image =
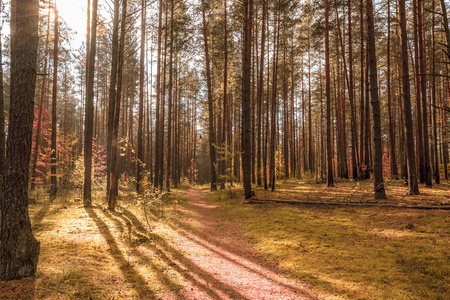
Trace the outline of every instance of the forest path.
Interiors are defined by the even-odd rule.
[[[204,293],[194,286],[186,298],[191,299],[316,299],[317,295],[308,288],[300,283],[281,274],[274,263],[268,261],[255,253],[250,244],[236,225],[227,221],[227,216],[209,199],[201,195],[201,189],[191,189],[186,194],[190,199],[185,208],[185,214],[191,218],[185,221],[192,226],[188,229],[178,228],[179,238],[174,246],[188,259],[205,274],[205,280],[210,289],[209,293]]]
[[[153,208],[147,210],[147,220],[133,193],[123,194],[116,211],[108,211],[100,196],[91,208],[83,208],[80,199],[73,195],[59,196],[56,200],[41,199],[30,207],[30,217],[32,221],[34,234],[41,243],[38,271],[35,277],[0,283],[0,299],[155,299],[159,300],[242,299],[254,300],[311,299],[323,298],[323,294],[317,294],[307,286],[285,276],[275,263],[266,260],[255,252],[237,225],[232,223],[226,212],[210,198],[213,194],[202,195],[201,189],[177,190],[167,201],[160,202],[148,199]]]
[[[206,187],[187,190],[174,190],[172,194],[158,199],[137,197],[132,186],[122,188],[116,211],[108,211],[103,196],[104,191],[100,186],[96,191],[94,206],[84,208],[76,191],[63,193],[54,200],[41,196],[29,208],[33,232],[41,245],[38,269],[35,277],[0,283],[0,299],[146,299],[168,300],[233,299],[384,299],[435,299],[446,296],[448,265],[448,211],[423,212],[418,210],[368,209],[337,210],[310,208],[306,207],[300,210],[284,207],[252,209],[257,206],[243,206],[238,199],[229,200],[221,192],[209,192]],[[277,263],[290,269],[301,280],[293,280]],[[268,260],[255,249],[257,242],[272,259]],[[308,244],[299,249],[291,241],[304,241]],[[250,234],[257,233],[257,239],[250,241],[243,227]],[[270,249],[260,242],[270,242]],[[428,251],[431,244],[434,251]]]

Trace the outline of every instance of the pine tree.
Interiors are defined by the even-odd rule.
[[[38,43],[38,0],[11,0],[11,91],[10,95],[11,99],[3,190],[3,202],[1,223],[0,248],[0,280],[10,280],[33,276],[36,272],[40,248],[40,244],[33,235],[28,210],[28,179],[32,134],[34,101],[36,81],[36,70]]]

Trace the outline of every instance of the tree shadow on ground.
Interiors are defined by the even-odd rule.
[[[137,244],[144,242],[152,241],[154,239],[146,235],[133,231],[131,221],[124,217],[116,211],[104,211],[104,215],[113,222],[117,230],[123,235],[125,235],[124,242],[129,252],[136,257],[139,257],[141,262],[145,262],[152,272],[156,274],[156,276],[163,284],[167,288],[172,291],[174,291],[177,296],[180,296],[177,290],[182,289],[180,285],[172,280],[162,272],[165,271],[160,267],[148,257],[142,253],[137,250]],[[139,238],[139,242],[135,244],[136,243],[132,239],[133,234]]]
[[[215,238],[213,234],[209,235],[201,232],[188,224],[178,219],[173,218],[164,223],[185,238],[215,254],[228,262],[235,264],[258,276],[297,293],[313,297],[304,290],[290,284],[281,282],[277,277],[281,270],[275,266],[271,266],[268,262],[263,268],[255,256],[245,253],[240,249],[234,248],[225,242]],[[129,210],[122,208],[125,215],[130,219],[137,230],[144,234],[147,232],[144,226]],[[158,217],[154,214],[149,214],[152,221],[158,221]]]
[[[184,278],[203,290],[208,292],[213,299],[222,299],[220,294],[224,294],[233,299],[253,299],[236,290],[235,284],[231,282],[226,282],[220,275],[203,269],[194,261],[178,250],[165,239],[159,236],[155,240],[153,244],[146,243],[142,245],[155,253],[162,259],[173,266],[177,271],[183,274]],[[193,248],[201,248],[208,252],[207,256],[214,255],[218,257],[229,265],[236,265],[247,274],[261,282],[263,281],[269,285],[273,285],[278,286],[278,290],[282,290],[297,297],[317,298],[304,290],[287,283],[282,282],[276,278],[278,275],[262,266],[255,259],[246,257],[237,253],[227,245],[213,241],[205,240],[203,236],[191,229],[184,229],[181,225],[181,221],[179,227],[169,224],[169,227],[177,233],[180,238],[184,239],[193,245]],[[144,226],[134,214],[126,209],[122,208],[124,213],[117,215],[124,219],[127,224],[132,224],[135,230],[141,234],[148,235],[149,233]],[[199,281],[210,283],[212,288],[218,291],[216,294],[211,294],[211,288]],[[261,289],[265,288],[264,284],[261,284]],[[185,268],[191,272],[184,272]]]
[[[117,265],[125,278],[132,286],[134,290],[138,293],[138,297],[142,299],[156,298],[155,292],[150,289],[145,280],[140,273],[136,271],[125,258],[122,252],[118,246],[109,228],[100,217],[96,213],[93,208],[85,208],[85,209],[89,216],[95,223],[99,231],[105,240],[109,247],[109,251],[111,256],[115,260]]]
[[[58,196],[56,197],[49,197],[47,202],[45,200],[45,195],[43,204],[37,203],[32,205],[41,205],[38,211],[31,215],[30,213],[31,227],[37,237],[37,233],[40,233],[46,231],[51,231],[56,225],[56,221],[51,224],[47,222],[46,223],[42,222],[47,218],[47,216],[60,214],[59,213],[68,207],[63,204],[62,198]]]
[[[142,237],[151,237],[152,243],[145,242],[141,245],[153,253],[164,262],[164,264],[172,269],[184,278],[184,279],[204,293],[208,294],[212,299],[223,299],[223,294],[233,299],[249,299],[235,290],[230,286],[216,279],[209,273],[199,268],[192,261],[187,258],[180,252],[168,244],[163,237],[147,232],[144,228],[142,224],[131,212],[124,210],[123,214],[117,212],[109,213],[105,213],[115,224],[121,232],[125,233],[124,222],[127,229],[132,225],[134,229],[133,234]],[[157,271],[157,277],[168,287],[172,286],[176,283],[167,276],[163,275],[151,261],[146,259],[152,269]],[[134,245],[128,243],[129,247],[133,248],[133,254],[141,257],[145,255],[137,251]],[[177,297],[184,299],[184,296],[178,291],[174,291]]]

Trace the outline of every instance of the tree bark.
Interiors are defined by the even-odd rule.
[[[244,37],[243,48],[243,72],[242,95],[242,151],[243,149],[242,158],[243,178],[244,194],[246,200],[252,197],[251,183],[252,163],[251,126],[251,69],[252,35],[253,4],[253,0],[243,0],[244,20],[244,24],[243,33]]]
[[[312,118],[312,109],[311,80],[311,34],[309,31],[308,36],[308,133],[309,131],[308,138],[308,153],[309,157],[308,162],[309,171],[313,174],[315,173],[314,163],[313,140],[312,135],[313,137]]]
[[[353,179],[356,180],[360,177],[358,164],[359,162],[358,148],[357,127],[356,114],[354,90],[353,67],[353,46],[352,19],[351,0],[348,0],[348,21],[349,55],[349,99],[351,111],[351,121],[352,127],[351,131],[352,141],[352,171]]]
[[[388,17],[387,50],[387,86],[388,108],[389,130],[389,139],[390,161],[390,174],[392,179],[398,179],[398,171],[396,155],[396,149],[395,126],[395,121],[393,118],[393,109],[391,93],[391,59],[390,55],[391,35],[391,26],[390,1],[388,0]]]
[[[94,108],[93,104],[94,94],[94,75],[95,65],[97,26],[97,14],[98,0],[93,0],[92,9],[92,21],[90,42],[88,70],[87,93],[85,112],[85,151],[85,155],[84,164],[85,168],[84,181],[85,179],[84,186],[83,204],[86,208],[92,205],[91,191],[92,179],[92,151],[93,129],[93,116]]]
[[[373,122],[373,128],[374,134],[373,138],[374,148],[373,164],[374,170],[374,183],[375,199],[385,199],[386,197],[383,180],[382,161],[383,152],[381,134],[381,125],[380,104],[378,96],[377,66],[375,46],[375,36],[373,14],[373,5],[372,0],[367,0],[366,4],[368,31],[368,53],[370,77],[370,92],[372,108]]]
[[[54,25],[55,27],[54,32],[53,67],[53,78],[52,101],[52,117],[51,124],[52,124],[51,137],[51,191],[50,192],[51,196],[56,196],[57,192],[57,128],[57,98],[58,76],[58,53],[59,41],[58,20],[59,14],[55,6],[54,8],[55,16]]]
[[[411,112],[411,102],[408,58],[408,45],[406,23],[405,0],[399,0],[400,30],[401,28],[401,54],[402,74],[403,96],[403,105],[405,124],[407,151],[408,182],[408,195],[415,195],[419,194],[419,191],[416,174],[414,139],[413,124]]]
[[[365,62],[365,82],[366,80],[365,89],[365,102],[364,109],[365,107],[364,118],[365,125],[364,126],[365,130],[364,135],[364,164],[365,168],[364,179],[370,179],[371,173],[373,171],[372,166],[372,146],[370,141],[371,139],[371,127],[370,108],[369,104],[370,100],[370,82],[369,73],[370,69],[369,64],[369,58],[368,51],[366,51]]]
[[[427,103],[426,94],[426,77],[425,54],[425,45],[423,39],[423,9],[422,0],[417,0],[418,20],[418,28],[419,50],[419,56],[420,72],[419,76],[421,88],[421,95],[422,99],[421,104],[422,104],[423,144],[424,166],[424,175],[425,183],[427,187],[431,187],[432,185],[429,144],[428,123]]]
[[[414,22],[413,26],[414,38],[414,61],[413,65],[415,83],[415,99],[416,103],[415,107],[416,113],[416,119],[415,117],[417,134],[416,140],[417,140],[416,144],[419,161],[419,175],[420,183],[425,183],[425,172],[423,140],[423,124],[421,96],[421,87],[422,89],[420,71],[419,52],[418,29],[418,11],[417,0],[413,0],[413,16]]]
[[[38,0],[11,0],[11,79],[10,114],[4,175],[2,216],[1,220],[0,253],[0,280],[10,280],[33,276],[36,272],[40,248],[40,244],[33,235],[28,210],[28,181],[33,125],[38,42]]]
[[[111,179],[115,177],[112,173],[111,167],[112,153],[112,144],[114,128],[115,110],[116,93],[117,75],[119,39],[119,20],[120,0],[114,0],[113,32],[112,37],[111,69],[110,74],[109,98],[108,113],[107,153],[107,181],[106,196],[109,202],[110,196]]]
[[[159,181],[157,185],[161,191],[164,187],[164,167],[165,157],[164,153],[165,139],[165,110],[166,93],[167,65],[167,54],[168,28],[168,6],[166,1],[165,6],[165,10],[164,40],[164,56],[163,67],[162,84],[161,82],[162,89],[160,97],[160,110],[159,127],[160,131],[158,140],[160,151],[160,159],[158,160],[159,166]]]
[[[46,88],[46,84],[48,64],[48,50],[49,46],[50,26],[50,9],[48,15],[48,22],[46,40],[45,44],[44,59],[44,67],[43,71],[44,75],[43,75],[40,98],[39,106],[38,110],[38,121],[36,131],[36,135],[34,148],[32,161],[31,180],[31,190],[35,190],[37,170],[37,163],[39,155],[40,145],[41,140],[42,120],[43,107]],[[3,82],[0,78],[2,86]],[[0,113],[4,113],[3,109]],[[1,144],[4,145],[4,142]],[[1,0],[0,5],[1,7]]]
[[[3,187],[3,182],[5,166],[5,154],[6,150],[5,145],[5,141],[6,137],[5,132],[5,126],[4,103],[4,95],[3,72],[3,65],[2,46],[2,42],[1,37],[2,39],[1,28],[0,26],[0,211],[2,207],[3,195],[2,191]],[[4,12],[3,11],[2,6],[2,1],[0,0],[0,13]],[[37,139],[36,142],[37,145]]]
[[[359,164],[360,176],[360,180],[365,180],[365,171],[363,167],[365,164],[364,141],[365,141],[364,137],[365,129],[365,100],[364,102],[365,96],[365,82],[364,78],[365,74],[365,68],[364,63],[365,59],[364,40],[364,11],[363,0],[360,0],[360,44],[360,121],[359,119],[360,125],[360,146],[359,153],[360,151],[359,157],[360,159]]]
[[[337,18],[338,30],[344,70],[344,78],[347,83],[351,113],[351,138],[352,144],[351,148],[352,156],[352,176],[355,181],[358,177],[357,158],[357,139],[356,118],[354,106],[354,95],[353,76],[352,37],[351,14],[351,1],[348,2],[349,28],[348,27],[349,35],[349,69],[348,71],[345,55],[345,51],[344,40],[341,33],[339,17]],[[345,100],[342,100],[340,111],[342,111],[342,120],[340,123],[343,127],[341,130],[343,134],[342,138],[340,138],[342,145],[341,154],[342,152],[342,157],[343,177],[348,179],[347,158],[347,148],[345,134],[346,131],[345,126]],[[337,2],[335,6],[336,10],[336,15],[338,16]]]
[[[435,50],[435,12],[434,14],[435,8],[435,1],[433,1],[432,8],[433,13],[432,14],[432,29],[431,27],[432,33],[431,59],[432,67],[432,81],[431,85],[432,91],[432,96],[433,114],[432,112],[433,120],[433,126],[432,124],[433,132],[433,138],[434,162],[434,176],[436,184],[440,184],[440,169],[439,165],[438,144],[438,138],[437,129],[438,125],[437,116],[438,116],[436,106],[436,73]]]
[[[273,79],[272,83],[271,116],[271,137],[270,141],[269,166],[270,171],[269,174],[269,183],[272,192],[275,191],[276,173],[276,167],[275,154],[277,142],[276,137],[277,128],[276,124],[277,116],[277,108],[278,96],[277,92],[278,78],[278,65],[279,51],[280,29],[281,24],[280,20],[279,1],[278,4],[278,11],[274,13],[274,21],[276,25],[274,29],[274,45],[273,68],[273,73],[272,75]]]
[[[258,113],[257,118],[257,142],[256,165],[256,183],[259,187],[262,183],[261,172],[266,170],[261,170],[261,166],[262,142],[262,133],[263,129],[262,122],[262,117],[263,113],[262,110],[263,106],[264,90],[264,66],[266,30],[266,0],[262,0],[262,15],[261,38],[261,50],[259,71],[259,75],[257,89],[258,89],[257,96]]]
[[[448,149],[449,151],[448,144],[448,130],[447,111],[443,110],[441,112],[441,118],[442,122],[441,126],[442,130],[442,153],[443,151],[442,159],[444,167],[444,176],[445,180],[448,180],[449,176],[448,175],[448,164],[449,160]],[[441,106],[442,106],[446,103],[444,102],[446,98],[444,95],[441,95]],[[443,86],[445,81],[443,80],[442,79],[442,84],[441,93],[446,93],[442,90],[444,90]],[[446,68],[446,74],[448,77],[448,65]],[[447,90],[449,90],[449,83],[447,79]]]
[[[215,144],[216,142],[214,126],[214,105],[213,100],[211,79],[210,60],[208,46],[208,35],[207,28],[206,15],[205,11],[206,9],[204,0],[202,0],[202,19],[203,25],[202,29],[204,42],[205,60],[206,77],[207,81],[208,99],[208,107],[209,129],[209,143],[211,167],[211,191],[216,191],[217,189],[216,155],[216,151]]]
[[[145,47],[146,43],[145,39],[146,35],[145,33],[146,19],[146,0],[141,0],[141,23],[140,30],[141,28],[140,55],[140,72],[139,101],[138,124],[138,131],[137,160],[136,188],[136,190],[139,194],[141,191],[140,187],[141,185],[141,177],[144,169],[143,167],[144,161],[143,140],[144,140],[143,133],[144,127],[143,129],[144,118],[143,114],[144,110],[144,92],[145,58]]]
[[[115,210],[117,192],[116,194],[118,179],[117,164],[117,159],[119,154],[118,137],[118,132],[120,116],[120,110],[122,94],[123,69],[124,55],[124,47],[126,26],[127,6],[127,0],[123,0],[122,5],[121,28],[120,34],[118,54],[117,77],[117,87],[114,111],[113,133],[112,140],[111,166],[110,175],[110,186],[108,208],[110,210]]]
[[[155,168],[154,185],[156,188],[159,182],[160,172],[160,154],[161,152],[159,140],[160,136],[160,116],[162,108],[160,107],[161,97],[161,66],[162,32],[162,0],[159,0],[158,26],[157,52],[157,64],[156,87],[156,100],[155,133]]]
[[[167,170],[166,185],[167,191],[170,191],[171,171],[171,163],[172,141],[172,113],[173,107],[172,103],[173,93],[173,38],[174,40],[173,33],[174,20],[173,22],[174,15],[173,13],[174,11],[173,0],[171,0],[171,15],[170,36],[169,71],[169,80],[168,93],[169,91],[168,100],[168,137],[167,142],[168,146],[167,155]]]
[[[227,170],[228,151],[226,133],[227,124],[228,106],[228,38],[227,15],[227,0],[224,0],[224,61],[223,94],[223,107],[222,112],[223,116],[222,129],[222,143],[221,145],[223,153],[224,153],[220,164],[221,171],[220,172],[223,177],[227,175],[226,169]],[[221,189],[225,189],[225,178],[220,180],[221,184]]]
[[[334,187],[333,176],[332,148],[331,129],[331,99],[330,76],[330,55],[329,32],[329,0],[325,0],[325,62],[326,84],[325,88],[326,92],[326,115],[327,123],[326,134],[327,142],[326,146],[327,150],[327,187]]]
[[[450,35],[449,22],[447,12],[446,3],[445,5],[445,0],[440,0],[441,10],[443,21],[442,23],[444,27],[444,30],[447,42],[446,47],[446,52],[447,58],[449,61],[450,57]]]
[[[268,150],[269,128],[269,123],[270,125],[269,118],[269,88],[270,90],[269,84],[267,84],[267,88],[265,108],[265,117],[264,121],[265,127],[263,138],[264,138],[263,145],[263,177],[264,189],[267,190],[268,188],[268,180],[267,163],[269,148]],[[271,82],[270,81],[270,63],[268,63],[267,72],[267,83]],[[270,42],[268,37],[267,42],[267,49],[269,49],[269,44]],[[268,29],[268,33],[267,33],[269,36],[269,27]],[[268,20],[269,22],[269,18],[268,16]],[[270,165],[269,168],[270,170]]]

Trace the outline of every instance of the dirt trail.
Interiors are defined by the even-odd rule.
[[[205,282],[210,288],[211,293],[207,294],[195,286],[191,286],[191,292],[184,295],[189,299],[315,299],[319,297],[309,289],[296,281],[279,274],[274,263],[270,263],[256,254],[237,227],[228,222],[226,225],[220,224],[212,218],[212,213],[220,213],[219,209],[204,199],[198,189],[192,189],[187,193],[191,200],[186,207],[188,215],[193,219],[186,221],[199,224],[196,229],[186,229],[178,228],[179,236],[173,246],[206,275]]]

